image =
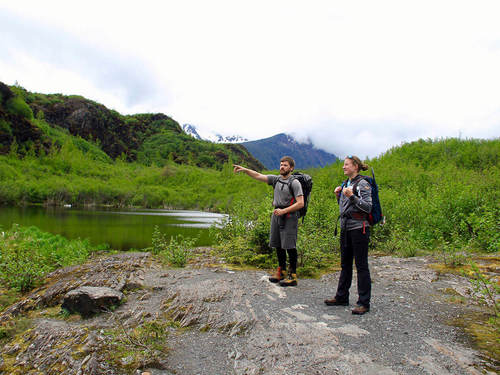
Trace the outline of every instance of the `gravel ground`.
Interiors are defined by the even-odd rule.
[[[355,279],[351,291],[351,307],[328,307],[322,301],[334,295],[339,273],[327,275],[320,280],[300,279],[297,287],[283,288],[268,282],[265,272],[206,269],[169,271],[169,275],[163,278],[165,290],[169,290],[170,312],[181,312],[177,318],[183,325],[195,328],[171,339],[171,353],[167,359],[169,371],[151,370],[153,374],[429,374],[478,374],[491,373],[477,352],[473,350],[462,330],[447,324],[449,320],[466,313],[464,305],[447,303],[443,290],[460,284],[455,277],[439,278],[426,264],[431,261],[424,258],[400,259],[390,257],[370,258],[373,282],[371,311],[363,316],[352,315],[350,311],[357,298]]]
[[[300,279],[297,287],[284,288],[270,282],[264,271],[234,271],[227,269],[205,249],[198,261],[182,269],[164,269],[147,253],[122,253],[97,259],[84,265],[59,270],[51,275],[46,284],[0,314],[0,323],[9,324],[18,316],[31,315],[32,328],[28,327],[0,350],[0,374],[23,373],[69,375],[111,374],[116,375],[148,372],[153,375],[204,375],[225,374],[243,375],[354,374],[412,374],[461,375],[494,374],[500,367],[476,351],[462,329],[449,324],[451,320],[465,316],[477,308],[471,305],[450,303],[450,291],[467,297],[469,283],[465,278],[452,275],[440,276],[429,267],[430,258],[370,257],[370,267],[373,281],[371,311],[363,316],[351,315],[351,309],[357,298],[355,278],[351,290],[351,306],[327,307],[323,301],[335,294],[339,273],[326,274],[322,279]],[[114,288],[126,292],[126,301],[115,310],[84,319],[60,316],[57,310],[67,292],[83,285]],[[169,333],[165,339],[169,349],[150,358],[144,368],[130,367],[134,357],[130,352],[114,352],[118,341],[133,343],[136,350],[144,350],[144,345],[125,336],[149,322],[163,322]]]

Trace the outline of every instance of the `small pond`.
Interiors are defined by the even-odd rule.
[[[15,223],[25,226],[35,226],[44,231],[55,234],[59,234],[71,239],[78,238],[88,238],[93,245],[107,243],[113,249],[121,250],[140,249],[151,246],[152,234],[155,226],[159,227],[160,231],[169,237],[179,235],[186,237],[198,237],[196,246],[206,246],[212,244],[208,229],[214,225],[220,224],[225,216],[221,214],[193,211],[153,209],[119,209],[97,208],[49,207],[32,206],[24,207],[6,207],[0,206],[0,228],[7,229]]]

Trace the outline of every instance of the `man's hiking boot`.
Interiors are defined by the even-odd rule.
[[[331,299],[325,299],[324,302],[326,305],[331,306],[348,306],[348,301],[341,301],[336,299],[336,297],[335,297]]]
[[[298,281],[297,280],[297,275],[294,273],[290,273],[290,275],[284,280],[280,281],[279,285],[283,287],[292,286],[297,286]]]
[[[352,309],[352,314],[357,315],[362,315],[370,311],[370,308],[362,305],[359,305]]]
[[[278,267],[276,273],[273,275],[269,277],[269,281],[273,283],[277,283],[284,279],[286,276],[286,271],[282,271],[281,267]]]

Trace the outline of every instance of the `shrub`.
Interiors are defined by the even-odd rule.
[[[496,282],[494,278],[489,278],[482,273],[477,264],[471,261],[470,263],[471,271],[469,274],[465,273],[475,292],[472,297],[482,303],[483,303],[491,309],[491,313],[498,319],[500,319],[500,301],[497,297],[500,293],[500,286]],[[499,325],[500,321],[496,320],[497,329],[500,329]]]
[[[0,135],[5,134],[9,136],[12,136],[12,130],[10,125],[6,120],[2,119],[0,119]]]
[[[19,115],[29,120],[33,119],[33,113],[31,109],[21,97],[17,96],[8,100],[6,104],[5,105],[7,111],[15,115]]]
[[[263,266],[272,265],[272,257],[268,243],[269,231],[269,219],[272,211],[268,200],[252,201],[245,196],[233,202],[228,216],[223,224],[223,228],[214,233],[219,253],[230,262],[241,265],[245,264],[257,266]]]
[[[155,226],[152,237],[152,252],[158,255],[166,261],[170,265],[180,267],[184,267],[186,264],[190,256],[190,249],[192,249],[198,238],[186,238],[181,235],[173,236],[168,241],[164,234],[160,231],[158,226]]]

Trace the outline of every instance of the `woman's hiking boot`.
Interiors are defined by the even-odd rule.
[[[352,314],[357,315],[362,315],[370,311],[370,308],[366,306],[361,305],[357,305],[353,310],[352,308]]]
[[[280,281],[279,285],[283,287],[292,286],[297,286],[297,284],[298,282],[296,273],[290,273],[290,275],[284,280]]]
[[[276,273],[273,275],[269,277],[269,281],[273,283],[277,283],[284,279],[286,276],[286,271],[283,271],[281,267],[278,267]]]
[[[350,302],[346,301],[339,300],[335,297],[331,299],[325,299],[324,302],[326,305],[331,306],[348,306]]]

